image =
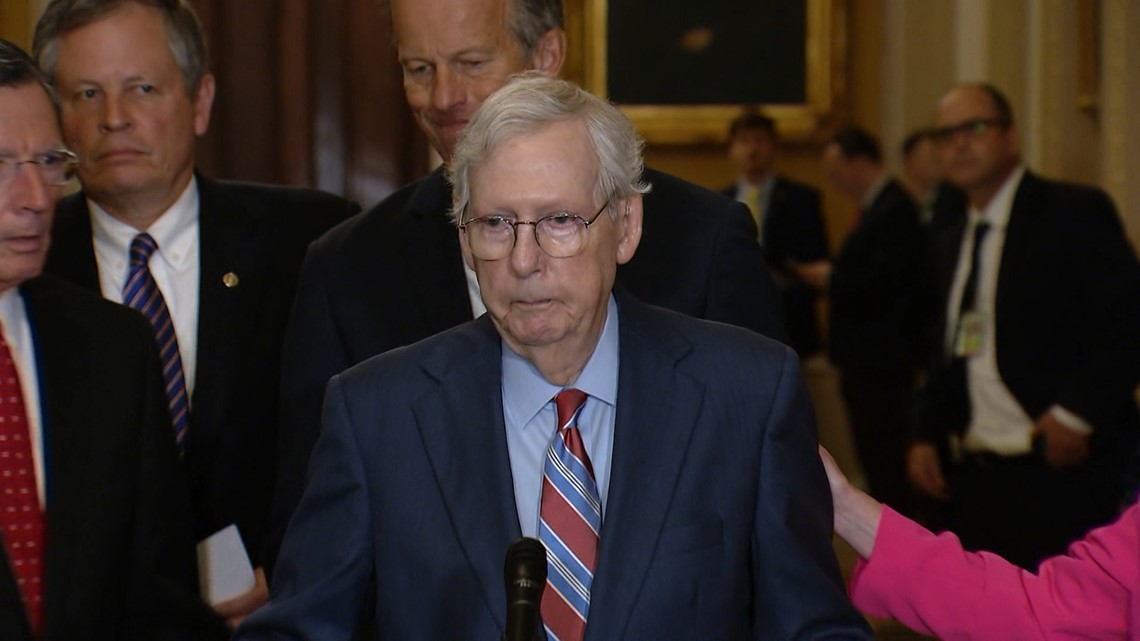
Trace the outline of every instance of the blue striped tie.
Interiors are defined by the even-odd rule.
[[[601,518],[601,504],[592,466],[585,450],[577,424],[578,417],[588,395],[580,390],[566,388],[555,397],[558,414],[558,431],[548,447],[544,470],[540,512],[540,539],[548,551],[548,579],[541,603],[541,612],[548,637],[553,641],[579,641],[583,638],[590,602],[590,589],[596,565]]]
[[[166,393],[170,409],[176,442],[180,453],[184,448],[184,442],[188,426],[188,400],[183,368],[177,339],[171,317],[161,292],[149,269],[149,260],[158,248],[156,241],[147,233],[139,233],[130,245],[130,265],[126,283],[123,289],[124,304],[141,312],[152,325],[159,350]]]

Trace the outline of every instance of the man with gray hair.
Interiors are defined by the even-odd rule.
[[[303,268],[283,353],[281,450],[273,534],[282,532],[300,496],[309,454],[319,431],[321,404],[329,377],[374,355],[412,343],[481,315],[485,311],[474,274],[466,268],[446,213],[452,197],[444,175],[458,139],[477,108],[513,74],[532,68],[552,76],[559,74],[566,52],[562,0],[389,0],[397,53],[403,69],[408,107],[445,166],[394,193],[366,213],[330,231],[310,248]],[[784,335],[776,295],[756,239],[756,228],[744,206],[671,176],[647,168],[644,176],[656,186],[645,198],[646,225],[637,257],[617,269],[616,281],[638,299],[696,317],[734,324],[782,340]]]
[[[177,441],[189,479],[194,530],[199,541],[235,526],[255,569],[238,589],[205,590],[208,599],[232,624],[266,599],[260,554],[274,482],[280,360],[284,330],[305,249],[312,240],[359,209],[344,199],[318,191],[215,181],[195,171],[194,143],[208,128],[215,90],[202,29],[187,0],[51,0],[37,24],[34,41],[35,55],[61,95],[63,136],[82,161],[77,170],[83,192],[61,199],[46,271],[102,294],[105,298],[141,309],[151,320],[161,352],[172,421],[170,436]]]
[[[269,604],[246,620],[235,639],[350,639],[363,619],[371,622],[378,637],[409,639],[494,639],[510,627],[502,576],[503,555],[519,536],[538,538],[546,551],[549,571],[539,610],[549,639],[865,639],[870,631],[847,601],[830,543],[831,517],[827,484],[816,454],[813,419],[792,350],[750,331],[692,318],[639,302],[614,284],[617,267],[632,259],[642,237],[644,183],[640,139],[621,111],[571,84],[536,73],[517,79],[486,100],[459,142],[447,170],[453,184],[452,217],[465,262],[474,269],[488,314],[418,343],[374,357],[331,379],[308,486],[284,540]]]

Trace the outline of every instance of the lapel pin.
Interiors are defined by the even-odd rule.
[[[237,287],[240,281],[238,276],[233,272],[229,272],[223,275],[222,280],[223,284],[228,288],[232,288]]]

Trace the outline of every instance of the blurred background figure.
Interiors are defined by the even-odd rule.
[[[746,111],[731,122],[728,133],[729,141],[728,154],[738,171],[737,182],[720,190],[726,195],[745,204],[756,222],[759,242],[778,291],[790,344],[802,359],[818,352],[822,347],[815,305],[819,290],[802,279],[795,271],[795,265],[829,259],[829,255],[818,190],[776,174],[775,167],[779,141],[775,121],[766,115],[753,111]]]
[[[840,371],[840,385],[856,449],[872,494],[909,512],[910,491],[905,472],[905,455],[917,369],[921,363],[930,320],[924,252],[924,235],[916,207],[903,186],[883,169],[879,144],[871,134],[855,126],[838,131],[823,150],[823,168],[834,187],[860,205],[854,226],[843,242],[833,266],[823,262],[801,267],[805,278],[830,291],[830,357]]]
[[[935,133],[948,179],[968,195],[969,206],[941,236],[937,250],[938,344],[927,382],[919,398],[916,441],[908,453],[910,478],[927,494],[950,500],[950,525],[967,549],[988,549],[1029,570],[1094,527],[1115,518],[1140,426],[1134,392],[1140,380],[1140,266],[1111,201],[1101,190],[1040,178],[1021,163],[1019,134],[1008,99],[992,85],[972,84],[955,87],[938,102]]]

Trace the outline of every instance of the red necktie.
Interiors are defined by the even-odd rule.
[[[577,423],[578,415],[588,397],[579,389],[565,389],[555,397],[558,417],[558,430],[547,449],[540,509],[540,538],[548,552],[548,578],[541,604],[541,612],[548,638],[554,641],[582,641],[589,610],[590,590],[595,569],[601,523],[601,505],[592,465],[585,450]]]
[[[19,377],[8,345],[0,328],[0,526],[8,560],[22,597],[33,634],[39,634],[42,629],[42,601],[43,551],[45,536],[44,516],[39,501],[29,427]]]

